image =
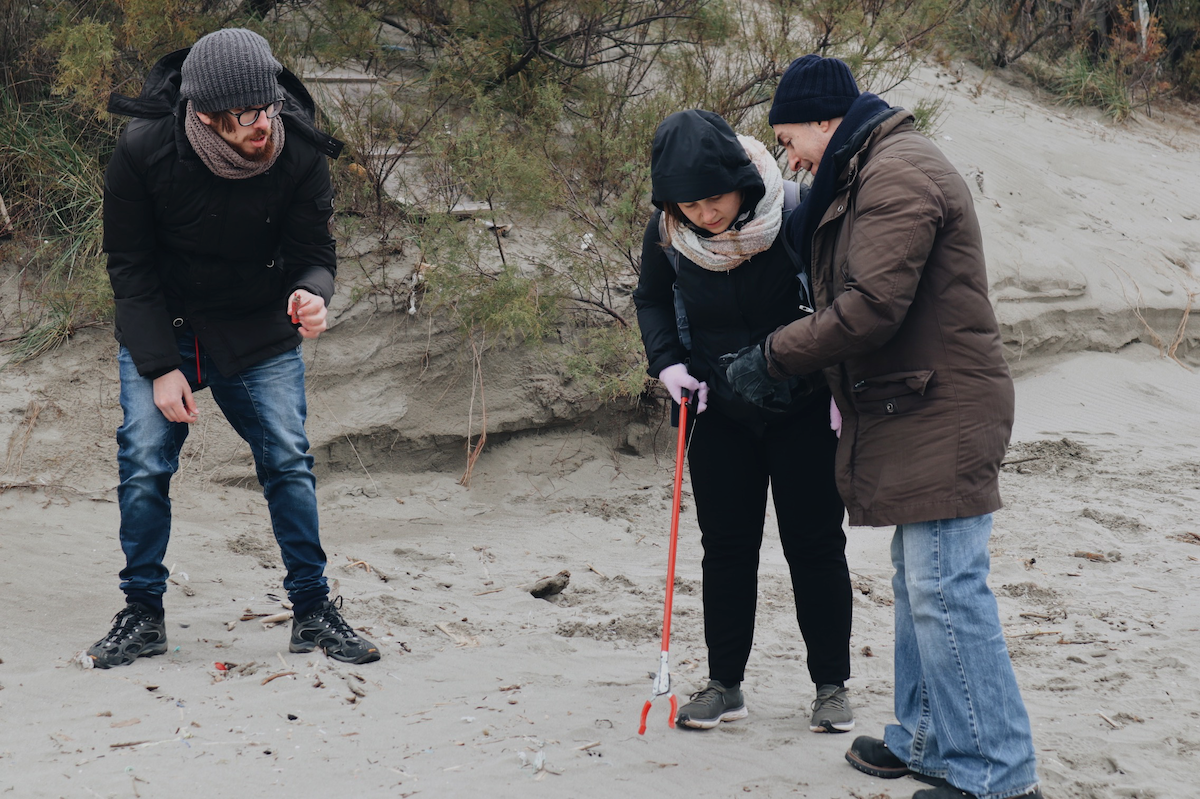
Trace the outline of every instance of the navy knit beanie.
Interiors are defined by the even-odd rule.
[[[794,60],[784,72],[774,96],[769,114],[769,125],[814,122],[834,119],[844,116],[860,93],[849,67],[842,60],[810,54]]]
[[[205,113],[213,113],[235,108],[267,105],[284,96],[276,80],[283,67],[272,55],[269,43],[256,32],[239,28],[229,28],[213,32],[201,38],[192,46],[181,67],[182,79],[179,94],[193,102],[196,110]]]

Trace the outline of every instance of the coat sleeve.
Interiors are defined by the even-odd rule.
[[[657,213],[648,223],[643,240],[641,267],[638,285],[633,294],[639,326],[648,361],[648,373],[655,378],[668,366],[686,361],[688,354],[679,339],[675,316],[673,289],[675,281],[675,273],[659,242]]]
[[[831,304],[804,318],[776,330],[769,338],[768,359],[772,372],[785,376],[809,373],[875,351],[888,342],[900,328],[913,301],[926,264],[947,213],[946,199],[934,179],[905,159],[882,158],[868,164],[860,174],[861,183],[855,199],[853,224],[844,264],[816,264],[813,269],[826,271],[825,280],[834,280],[834,270],[844,270],[844,288]],[[789,226],[788,235],[798,230],[798,225]]]
[[[107,269],[114,296],[116,327],[120,342],[127,347],[140,375],[153,378],[177,368],[181,362],[158,268],[155,235],[154,200],[147,187],[144,171],[147,167],[145,153],[138,153],[130,132],[132,122],[121,135],[105,174],[103,197],[103,248],[107,255]]]
[[[281,248],[287,276],[288,294],[297,289],[304,289],[323,298],[328,307],[334,291],[334,278],[336,274],[336,245],[329,228],[333,212],[333,193],[326,156],[313,151],[308,169],[301,177],[288,210],[282,237]]]

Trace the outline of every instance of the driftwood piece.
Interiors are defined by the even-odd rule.
[[[14,231],[10,217],[2,196],[0,196],[0,239],[7,239],[13,236]]]
[[[561,593],[569,584],[570,576],[570,572],[565,569],[552,577],[544,578],[537,581],[530,590],[530,594],[537,598],[544,598]]]
[[[1081,550],[1077,550],[1073,554],[1074,557],[1088,560],[1093,562],[1104,563],[1110,563],[1120,560],[1120,555],[1116,551],[1105,554]]]
[[[297,672],[289,670],[273,674],[265,678],[261,681],[261,685],[265,685],[276,679],[287,676],[294,676]]]
[[[265,628],[270,628],[278,624],[281,624],[290,620],[293,618],[293,612],[289,610],[261,618],[261,622]]]

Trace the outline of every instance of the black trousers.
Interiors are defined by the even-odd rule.
[[[828,423],[828,401],[816,401],[801,413],[768,427],[762,436],[712,410],[696,417],[689,447],[688,462],[704,553],[702,562],[705,635],[708,648],[710,677],[725,683],[741,681],[753,642],[759,558],[765,519],[767,488],[771,486],[783,551],[789,565],[799,627],[807,648],[809,674],[815,685],[843,683],[850,675],[851,588],[845,552],[846,538],[842,526],[844,506],[836,487],[833,469],[837,440]]]

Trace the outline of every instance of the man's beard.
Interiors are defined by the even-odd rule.
[[[275,149],[275,144],[273,136],[268,132],[266,144],[258,148],[252,148],[250,152],[239,149],[240,154],[251,162],[258,163],[267,161],[273,156]]]

